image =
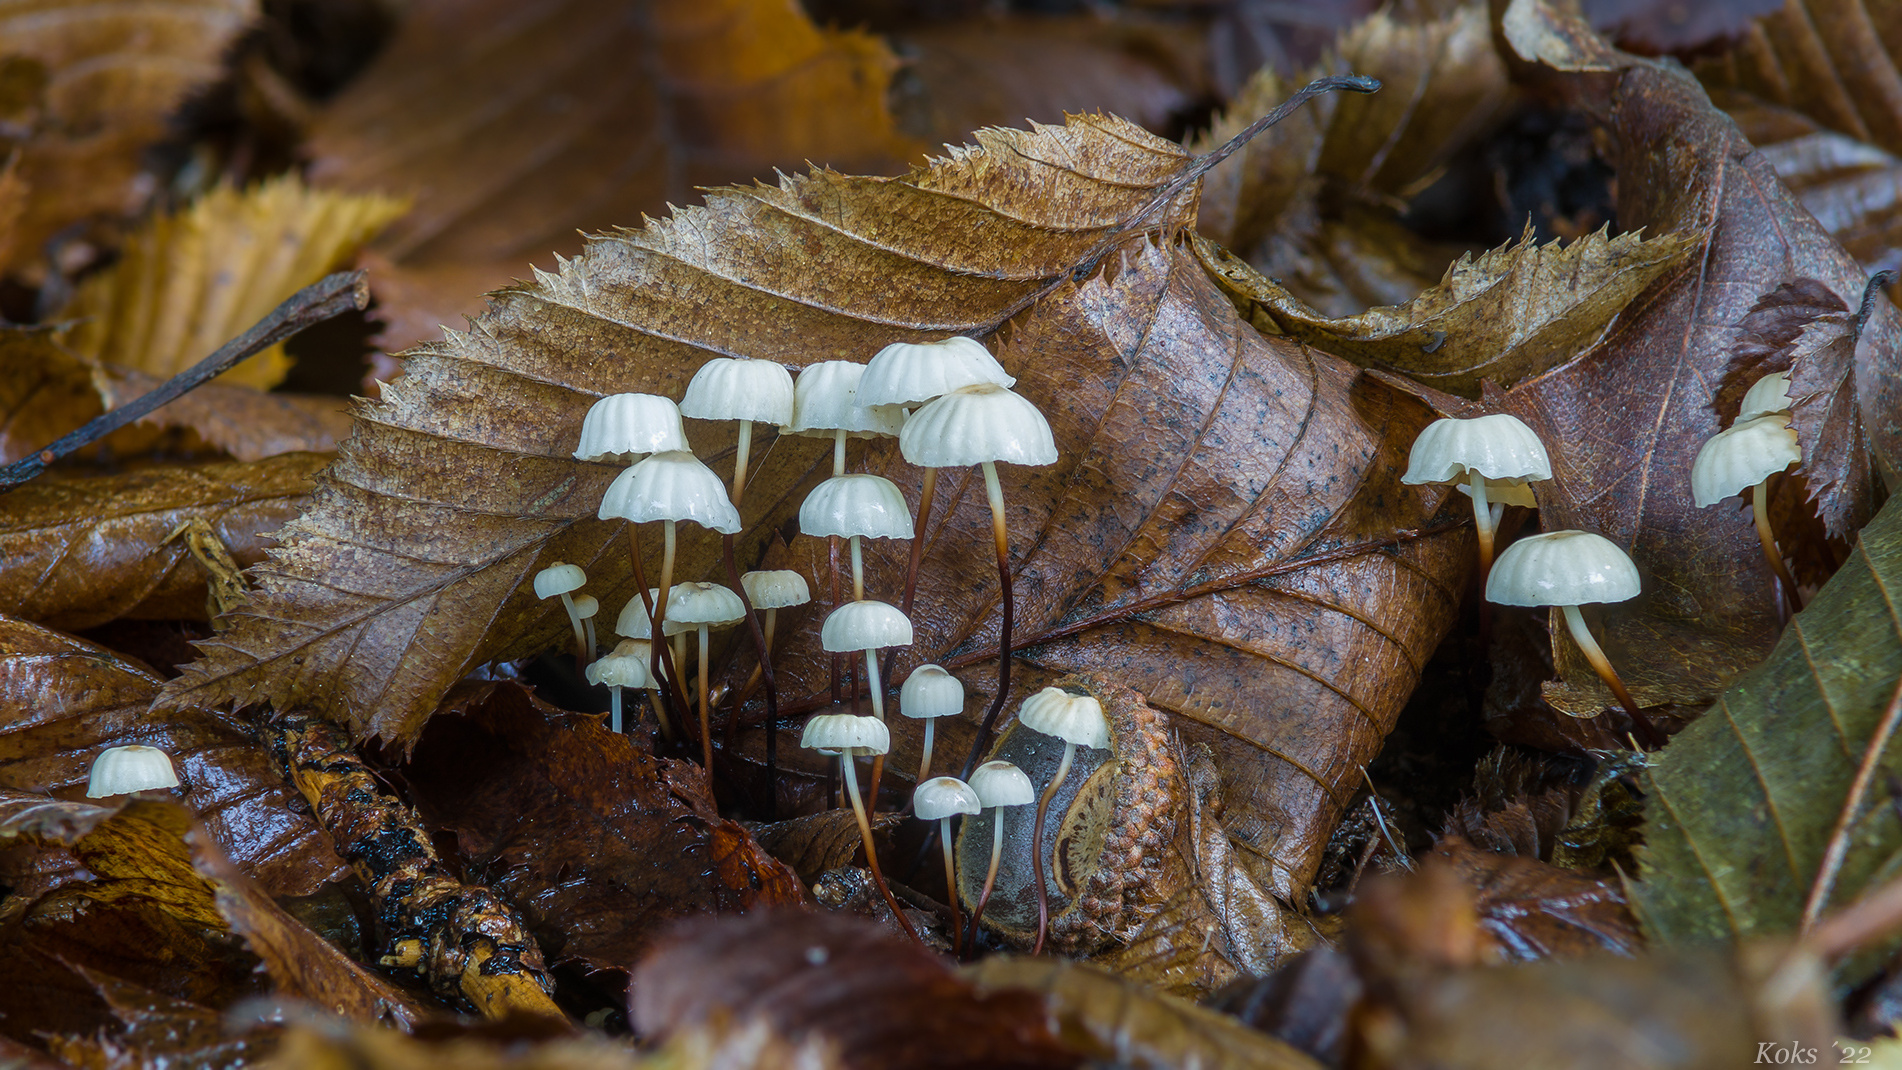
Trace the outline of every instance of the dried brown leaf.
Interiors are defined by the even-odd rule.
[[[1902,54],[1902,25],[1889,5],[1858,0],[1787,0],[1780,9],[1752,21],[1732,47],[1722,55],[1701,62],[1694,68],[1700,80],[1714,89],[1725,89],[1804,114],[1826,128],[1892,153],[1902,153],[1902,71],[1898,71],[1896,57]]]
[[[188,519],[204,520],[241,565],[263,561],[268,537],[308,506],[312,479],[332,458],[317,454],[288,454],[257,462],[150,467],[126,475],[34,481],[0,498],[0,613],[69,630],[85,629],[119,618],[207,620],[205,574],[178,542],[166,543],[168,536]]]
[[[57,345],[50,330],[0,330],[0,463],[9,463],[31,455],[100,414],[103,410],[86,368]]]
[[[141,422],[188,428],[206,442],[245,462],[296,452],[331,453],[349,433],[351,422],[348,399],[334,396],[263,392],[250,387],[212,381],[163,406]],[[162,379],[114,365],[93,368],[93,382],[107,410],[117,408],[164,384]]]
[[[92,760],[103,747],[137,743],[157,747],[170,754],[181,780],[180,794],[223,851],[274,895],[309,894],[345,871],[323,834],[294,802],[271,757],[242,723],[204,711],[185,711],[154,718],[145,712],[161,681],[155,674],[100,647],[31,624],[0,618],[0,773],[0,789],[82,799]],[[19,891],[38,891],[72,875],[58,870],[23,874],[18,867],[33,860],[10,858],[6,883]],[[89,804],[73,802],[74,813],[86,813]]]
[[[1472,890],[1480,929],[1490,938],[1500,957],[1508,961],[1526,961],[1610,951],[1628,955],[1637,951],[1643,942],[1620,887],[1606,879],[1526,858],[1485,851],[1456,836],[1447,836],[1434,845],[1432,854],[1447,861]]]
[[[854,811],[838,808],[759,826],[752,831],[762,848],[794,871],[803,882],[812,885],[827,871],[854,865],[863,852],[863,842]],[[881,812],[871,815],[870,821],[883,858],[885,834],[895,831],[903,819],[897,814]]]

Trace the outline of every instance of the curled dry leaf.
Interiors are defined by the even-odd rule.
[[[863,852],[863,841],[852,809],[837,808],[756,827],[753,832],[762,848],[794,871],[802,882],[812,886],[826,871],[854,865]],[[880,812],[869,817],[882,858],[889,849],[889,836],[905,821],[900,814]]]
[[[1723,89],[1804,114],[1824,127],[1895,154],[1902,154],[1902,71],[1897,70],[1894,10],[1882,3],[1871,5],[1862,0],[1791,0],[1748,24],[1737,42],[1721,55],[1699,62],[1694,69],[1699,79],[1714,90]]]
[[[26,203],[7,239],[13,262],[0,261],[0,269],[40,255],[43,242],[65,226],[95,213],[123,214],[136,211],[148,196],[136,183],[143,148],[165,136],[167,116],[191,91],[217,78],[225,50],[257,13],[257,0],[185,0],[179,3],[127,5],[106,0],[66,0],[18,7],[0,17],[0,54],[21,67],[16,81],[33,87],[34,97],[25,110],[28,130],[21,141],[0,148],[21,153],[10,182],[24,187]]]
[[[343,874],[343,867],[322,833],[294,803],[273,761],[246,724],[203,710],[187,710],[156,718],[146,712],[161,680],[149,670],[84,641],[25,622],[0,619],[0,787],[73,799],[82,798],[93,758],[105,747],[138,743],[159,748],[170,755],[183,786],[178,791],[224,852],[273,895],[305,895]],[[55,877],[44,873],[31,886],[42,889]],[[17,872],[5,879],[19,891],[23,883]]]
[[[706,1024],[764,1022],[791,1046],[817,1041],[835,1052],[841,1066],[858,1070],[894,1066],[941,1068],[973,1066],[1018,1068],[1073,1067],[1083,1058],[1049,1030],[1041,1000],[1009,983],[973,985],[935,955],[865,921],[835,914],[763,911],[749,916],[682,923],[635,968],[630,985],[630,1019],[642,1034],[667,1039]]]
[[[566,713],[547,706],[514,683],[482,683],[458,688],[445,701],[445,714],[433,720],[402,773],[425,824],[453,832],[465,872],[495,874],[494,888],[522,909],[550,964],[578,961],[593,970],[625,969],[644,953],[662,925],[683,915],[798,905],[802,891],[792,871],[774,860],[738,824],[721,818],[697,783],[704,775],[694,766],[655,758],[642,739],[606,732],[598,717]]]
[[[1476,847],[1457,836],[1447,836],[1434,845],[1433,854],[1448,861],[1473,891],[1479,926],[1497,949],[1497,957],[1510,961],[1525,961],[1609,951],[1630,955],[1643,944],[1621,889],[1606,879],[1527,858],[1499,854]]]
[[[181,544],[165,541],[184,521],[203,520],[239,563],[249,565],[263,560],[267,538],[308,506],[313,478],[332,458],[317,454],[288,454],[257,462],[150,467],[125,475],[34,481],[0,498],[0,613],[69,630],[87,629],[118,618],[206,620],[206,577]]]
[[[485,0],[476,4],[437,0],[411,6],[393,42],[319,116],[310,137],[313,181],[335,188],[415,196],[417,206],[376,247],[394,266],[394,288],[372,275],[390,326],[383,341],[391,349],[436,336],[437,326],[479,309],[478,295],[523,275],[529,259],[579,251],[575,231],[632,222],[692,196],[695,188],[812,161],[847,170],[887,170],[913,150],[895,131],[884,100],[896,61],[879,40],[861,32],[818,29],[792,0],[656,0],[632,6],[610,0]],[[416,303],[394,308],[391,296],[407,296]]]
[[[189,368],[271,312],[283,299],[349,261],[363,243],[406,209],[405,202],[378,195],[357,196],[307,188],[294,176],[285,176],[245,190],[218,186],[175,214],[157,216],[128,238],[115,264],[85,280],[58,316],[74,322],[62,339],[72,352],[89,362],[119,365],[163,380]],[[265,389],[279,384],[291,365],[280,343],[221,374],[220,383]]]
[[[334,396],[263,392],[249,387],[212,381],[167,404],[141,422],[187,428],[208,443],[245,462],[296,452],[333,452],[352,427],[348,399]],[[162,385],[165,380],[113,364],[93,368],[92,381],[107,409],[115,409]]]

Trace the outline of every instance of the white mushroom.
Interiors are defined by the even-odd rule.
[[[645,640],[628,639],[617,645],[611,653],[592,663],[585,672],[589,683],[608,687],[611,695],[611,731],[617,734],[623,732],[622,689],[628,687],[647,689],[651,692],[659,687],[649,670],[650,644]],[[664,733],[671,737],[671,730],[657,700],[653,706]]]
[[[864,583],[861,538],[910,539],[913,535],[912,516],[901,492],[891,480],[876,475],[855,474],[833,477],[823,482],[810,493],[801,505],[799,523],[801,532],[816,537],[840,536],[848,539],[853,579],[853,598],[864,598]]]
[[[950,930],[952,935],[954,955],[961,951],[962,937],[954,854],[950,824],[953,816],[979,814],[982,808],[976,791],[963,781],[949,775],[920,781],[913,792],[913,808],[915,816],[924,821],[938,821],[950,911]]]
[[[966,692],[961,681],[938,665],[924,664],[913,669],[900,689],[900,712],[905,716],[924,721],[921,762],[917,782],[921,783],[928,778],[933,752],[935,720],[939,718],[962,714]]]
[[[1693,500],[1698,507],[1707,507],[1749,489],[1757,534],[1766,560],[1790,597],[1800,607],[1800,596],[1794,579],[1777,548],[1768,503],[1768,485],[1771,477],[1801,463],[1802,453],[1796,432],[1788,426],[1792,417],[1785,411],[1740,421],[1706,441],[1694,460],[1690,478]]]
[[[1064,750],[1057,770],[1038,799],[1032,835],[1032,856],[1038,904],[1038,932],[1032,954],[1040,954],[1047,931],[1048,913],[1042,852],[1043,830],[1049,805],[1068,775],[1077,745],[1094,749],[1109,749],[1108,724],[1099,701],[1091,696],[1073,694],[1059,687],[1047,687],[1025,700],[1018,711],[1018,721],[1027,728],[1063,740]]]
[[[736,456],[731,498],[736,507],[741,503],[746,482],[754,422],[782,425],[792,422],[795,391],[792,375],[777,362],[742,358],[715,357],[700,368],[689,383],[678,408],[684,416],[698,419],[738,421]]]
[[[729,588],[713,583],[689,582],[676,585],[669,601],[672,610],[669,618],[663,622],[663,634],[682,634],[690,630],[697,632],[698,640],[697,680],[699,720],[705,768],[711,770],[711,750],[709,696],[709,633],[711,628],[730,626],[744,620],[744,607],[738,595]],[[678,647],[675,653],[676,665],[682,661]]]
[[[86,797],[100,798],[179,786],[179,782],[169,756],[161,749],[142,745],[128,745],[104,749],[95,759],[91,767]]]
[[[845,468],[845,444],[847,438],[897,435],[905,419],[903,410],[896,406],[864,407],[857,402],[857,388],[866,365],[845,361],[824,361],[802,369],[795,383],[794,413],[791,420],[780,433],[829,438],[834,442],[834,475],[843,475]]]
[[[1002,852],[1003,808],[1027,805],[1034,801],[1035,793],[1028,776],[1016,766],[1008,761],[995,760],[976,767],[969,781],[983,808],[992,810],[992,843],[987,876],[973,911],[970,929],[973,944],[984,911],[994,887]]]
[[[536,574],[532,586],[538,598],[545,600],[559,595],[569,617],[574,633],[576,657],[579,665],[584,668],[592,654],[592,648],[583,625],[583,617],[578,613],[576,601],[571,594],[585,585],[587,579],[584,570],[575,565],[557,561]]]
[[[893,605],[873,600],[858,600],[841,606],[829,614],[821,628],[822,649],[832,653],[864,652],[869,689],[872,697],[875,718],[882,723],[884,719],[881,682],[875,650],[888,647],[908,645],[913,642],[913,630],[909,619]]]
[[[1788,414],[1792,408],[1792,400],[1789,394],[1790,378],[1788,372],[1777,372],[1765,376],[1752,385],[1742,399],[1740,411],[1733,425],[1778,413]]]
[[[1401,482],[1411,485],[1466,482],[1478,532],[1482,576],[1492,565],[1495,532],[1499,517],[1491,504],[1505,500],[1491,490],[1502,483],[1508,487],[1552,478],[1550,459],[1541,441],[1532,429],[1512,415],[1496,414],[1470,419],[1440,419],[1428,425],[1417,437],[1411,449],[1409,467]]]
[[[805,604],[811,601],[809,586],[801,574],[791,570],[767,570],[748,572],[742,576],[741,583],[749,602],[758,609],[764,611],[764,625],[765,645],[769,657],[773,640],[777,610]]]
[[[854,762],[858,756],[881,756],[889,751],[889,734],[885,725],[876,719],[845,714],[817,715],[808,721],[802,734],[801,746],[840,756],[843,776],[859,827],[870,870],[875,883],[890,909],[907,933],[917,940],[918,936],[884,882],[879,864],[867,810],[859,788]]]
[[[630,393],[606,396],[595,402],[586,415],[574,457],[579,460],[625,464],[631,464],[644,455],[667,451],[685,451],[689,449],[678,408],[671,399],[651,394]]]

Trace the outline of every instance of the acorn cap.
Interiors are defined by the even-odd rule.
[[[894,606],[875,600],[858,600],[842,605],[828,615],[822,626],[822,647],[826,652],[840,653],[907,645],[913,643],[913,630],[909,619]]]
[[[982,807],[977,793],[970,785],[955,777],[939,776],[924,781],[915,788],[913,798],[914,815],[921,820],[932,821],[959,815],[975,815],[981,813]]]
[[[814,537],[830,536],[910,539],[913,535],[913,525],[909,507],[896,484],[880,475],[852,474],[828,478],[807,495],[799,510],[799,531]]]
[[[926,663],[913,669],[901,687],[899,711],[904,715],[916,719],[930,719],[961,714],[964,705],[965,689],[961,682],[942,667]]]
[[[885,724],[874,717],[845,714],[826,714],[813,717],[806,723],[802,735],[801,746],[836,755],[847,751],[856,756],[869,756],[885,754],[889,751],[889,733]]]
[[[651,394],[630,393],[611,395],[596,401],[585,416],[578,446],[573,455],[577,460],[631,463],[646,454],[689,450],[678,408],[671,399]]]
[[[793,416],[780,433],[830,438],[837,429],[851,432],[853,437],[889,436],[898,434],[905,417],[902,410],[894,406],[863,407],[858,404],[856,390],[866,366],[848,361],[825,361],[803,368],[795,382],[795,398]]]
[[[1035,801],[1035,792],[1027,775],[1015,765],[1006,761],[989,761],[974,770],[969,782],[984,808],[1025,805]]]
[[[781,365],[773,361],[742,358],[716,357],[701,367],[689,383],[679,405],[680,413],[691,418],[711,420],[747,420],[778,425],[790,423],[793,417],[794,385],[791,374]]]
[[[811,601],[809,586],[801,574],[792,570],[761,570],[742,574],[741,584],[748,600],[756,609],[776,609],[802,605]]]
[[[1537,502],[1529,484],[1521,481],[1496,481],[1488,479],[1486,490],[1489,504],[1501,504],[1523,506],[1529,508],[1538,508]],[[1472,491],[1469,484],[1463,482],[1454,485],[1459,492],[1470,499]]]
[[[745,611],[738,594],[723,585],[694,581],[674,585],[670,594],[662,631],[669,635],[696,630],[699,626],[722,627],[733,625],[744,619]]]
[[[742,528],[741,520],[718,476],[690,452],[670,451],[652,455],[617,476],[602,499],[598,513],[599,519],[624,519],[634,523],[669,520],[693,522],[723,534],[737,534]]]
[[[1037,466],[1055,464],[1058,455],[1050,425],[1034,404],[1006,388],[987,383],[961,388],[931,401],[910,416],[899,433],[901,453],[907,461],[920,467],[937,468],[963,467],[988,461]]]
[[[1697,507],[1707,507],[1752,488],[1774,474],[1802,461],[1802,455],[1796,432],[1787,426],[1790,414],[1779,412],[1736,424],[1712,437],[1701,448],[1693,463],[1690,478],[1693,500]]]
[[[1487,478],[1520,482],[1552,479],[1550,461],[1544,446],[1532,429],[1515,417],[1505,414],[1494,414],[1471,419],[1445,418],[1428,425],[1415,439],[1403,483],[1412,485],[1450,482],[1465,479],[1472,470]]]
[[[1059,687],[1047,687],[1023,701],[1016,719],[1028,728],[1062,740],[1067,743],[1097,749],[1109,749],[1108,723],[1098,699],[1087,695],[1075,695]]]
[[[640,596],[636,596],[630,599],[618,616],[614,630],[616,634],[635,640],[652,640],[651,624],[645,604]],[[649,596],[658,606],[659,588],[649,588]]]
[[[1507,548],[1494,563],[1486,585],[1486,598],[1496,604],[1523,606],[1572,606],[1626,601],[1640,594],[1640,579],[1634,563],[1617,545],[1599,535],[1575,530],[1563,530],[1520,539]]]
[[[578,566],[562,562],[556,562],[536,574],[534,581],[534,589],[538,598],[545,599],[574,591],[585,585],[587,578],[584,570]]]
[[[596,616],[599,610],[599,604],[597,599],[590,595],[579,595],[571,598],[576,618],[582,620],[587,620]]]
[[[101,798],[149,790],[177,787],[179,783],[169,756],[161,749],[140,745],[127,745],[104,749],[95,759],[91,767],[87,791],[87,798]]]
[[[896,343],[887,346],[871,359],[858,385],[857,396],[860,403],[873,406],[917,404],[972,384],[990,383],[1009,388],[1016,382],[980,342],[961,336],[930,343]]]
[[[1776,372],[1765,376],[1752,385],[1742,399],[1740,412],[1732,426],[1777,413],[1788,413],[1792,406],[1789,390],[1790,377],[1788,372]]]
[[[649,670],[650,644],[634,640],[628,640],[617,646],[613,652],[590,663],[584,673],[589,683],[603,686],[658,689]]]

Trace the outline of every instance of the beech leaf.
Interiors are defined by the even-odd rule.
[[[1874,10],[1863,0],[1787,0],[1779,9],[1750,21],[1739,38],[1721,55],[1699,62],[1694,68],[1699,79],[1714,90],[1726,89],[1805,114],[1822,126],[1891,153],[1902,154],[1902,72],[1897,68],[1893,37],[1883,31],[1892,26],[1891,10],[1878,3]]]

